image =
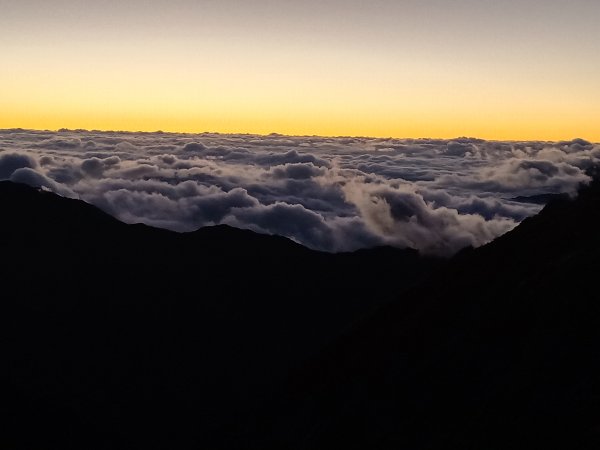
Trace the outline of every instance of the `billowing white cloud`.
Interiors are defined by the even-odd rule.
[[[5,179],[9,179],[14,172],[19,169],[24,168],[34,168],[38,165],[35,159],[29,155],[25,154],[13,153],[0,153],[0,180]]]
[[[449,140],[429,139],[404,139],[334,138],[242,135],[96,132],[62,130],[58,132],[15,130],[0,130],[0,179],[8,179],[50,189],[62,195],[79,197],[100,207],[126,222],[141,222],[180,231],[190,231],[202,226],[225,223],[266,233],[285,235],[309,247],[329,251],[343,251],[378,245],[391,245],[416,248],[429,253],[450,254],[463,247],[481,245],[514,227],[517,223],[540,209],[540,205],[512,201],[512,197],[561,192],[575,192],[579,184],[588,180],[586,170],[600,159],[600,146],[580,139],[567,142],[497,142],[466,138]]]
[[[54,181],[43,174],[27,167],[16,169],[9,178],[12,182],[21,183],[40,188],[46,188],[60,195],[67,197],[75,198],[78,196],[67,187]]]

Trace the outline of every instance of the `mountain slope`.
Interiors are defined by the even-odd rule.
[[[254,426],[258,431],[248,439],[283,448],[319,448],[502,449],[597,448],[600,443],[600,298],[596,281],[600,267],[600,183],[596,180],[573,201],[561,197],[550,203],[540,214],[524,221],[520,226],[485,247],[460,253],[447,266],[403,296],[403,301],[386,306],[377,314],[361,323],[334,347],[299,374],[274,420],[271,416]]]
[[[22,186],[0,183],[0,206],[4,214],[0,227],[3,330],[5,372],[2,379],[3,407],[9,416],[2,444],[8,448],[120,448],[329,449],[593,449],[600,445],[600,309],[596,281],[600,263],[600,182],[594,182],[574,200],[558,198],[510,232],[484,247],[462,251],[447,263],[419,258],[415,252],[381,249],[338,255],[313,252],[287,240],[219,226],[185,234],[120,223],[91,206]]]
[[[6,420],[0,444],[4,448],[87,448],[184,448],[214,447],[222,442],[222,435],[272,399],[287,374],[380,305],[394,300],[394,293],[413,284],[440,262],[419,257],[417,252],[382,248],[350,254],[333,255],[311,251],[287,239],[219,226],[181,234],[140,225],[125,225],[90,205],[22,185],[0,181],[0,283],[2,291],[0,306],[3,369],[0,382]]]

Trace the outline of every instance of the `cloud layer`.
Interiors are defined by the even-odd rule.
[[[567,142],[500,142],[463,138],[453,140],[292,137],[277,135],[261,136],[251,135],[139,133],[72,131],[47,132],[22,130],[0,130],[0,179],[8,179],[50,189],[61,195],[84,199],[128,223],[140,222],[179,231],[191,231],[203,226],[224,223],[261,232],[286,236],[312,248],[327,251],[347,251],[379,245],[390,245],[415,248],[428,253],[451,254],[466,246],[479,246],[508,231],[526,217],[537,212],[541,206],[510,200],[515,197],[558,192],[574,192],[579,184],[588,180],[584,170],[599,160],[600,146],[578,139]]]

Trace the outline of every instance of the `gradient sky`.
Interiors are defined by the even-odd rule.
[[[567,139],[579,137],[600,142],[600,0],[207,0],[103,0],[0,0],[0,128],[15,127],[56,129],[61,127],[99,129],[232,132],[413,137],[451,137],[465,135],[493,139]]]

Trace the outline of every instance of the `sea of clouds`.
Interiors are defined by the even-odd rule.
[[[62,130],[58,131],[0,130],[0,178],[47,188],[61,195],[86,200],[129,224],[138,222],[179,231],[191,231],[203,226],[223,223],[264,233],[284,235],[311,248],[328,251],[347,251],[380,245],[416,248],[426,253],[451,254],[466,246],[479,246],[510,230],[525,218],[538,212],[541,206],[514,197],[551,193],[574,193],[580,183],[589,181],[585,170],[597,163],[600,156],[600,146],[580,139],[566,142],[503,142],[464,138],[451,140],[421,139],[335,138],[214,134],[136,133]]]

